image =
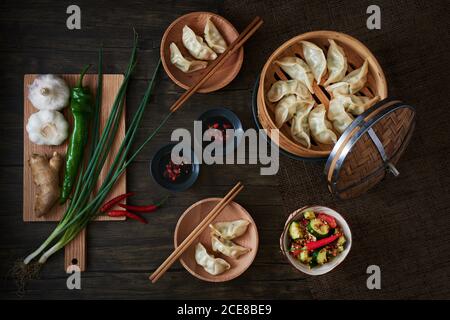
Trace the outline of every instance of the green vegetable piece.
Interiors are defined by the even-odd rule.
[[[344,235],[342,235],[338,238],[337,243],[338,246],[342,246],[346,243],[346,239]]]
[[[303,232],[299,223],[300,222],[294,221],[290,224],[289,230],[289,234],[292,239],[295,240],[303,237]]]
[[[89,126],[89,120],[90,116],[93,111],[93,98],[88,88],[82,86],[84,76],[91,65],[87,65],[82,71],[78,82],[71,92],[71,103],[70,107],[73,115],[73,128],[68,147],[66,157],[66,163],[63,184],[61,192],[60,203],[62,204],[66,202],[70,195],[77,177],[80,165],[82,161],[85,148],[88,140]]]
[[[312,259],[309,255],[308,250],[302,250],[299,256],[299,260],[304,263],[309,263]]]
[[[319,219],[315,218],[311,220],[307,226],[307,229],[309,233],[310,233],[318,239],[321,239],[327,237],[330,232],[330,226],[324,223]]]
[[[318,265],[322,265],[327,262],[327,252],[326,248],[324,248],[320,250],[316,256],[316,261]]]
[[[315,215],[313,211],[306,211],[303,215],[305,216],[303,217],[309,220],[311,220],[315,218]]]

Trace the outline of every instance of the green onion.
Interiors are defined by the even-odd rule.
[[[124,105],[124,99],[132,71],[136,64],[137,34],[135,33],[133,50],[128,65],[124,80],[118,92],[104,129],[100,137],[96,137],[95,130],[98,130],[99,121],[95,119],[93,126],[94,138],[90,156],[86,168],[82,167],[79,174],[73,196],[63,217],[54,230],[41,246],[24,260],[25,265],[41,254],[39,263],[44,264],[50,256],[67,245],[72,240],[86,227],[88,223],[100,213],[100,208],[111,190],[129,165],[148,142],[152,139],[168,120],[172,113],[168,114],[159,125],[146,139],[128,159],[135,136],[154,86],[155,79],[161,63],[160,60],[156,69],[129,127],[111,166],[97,193],[93,194],[94,189],[111,147],[115,139]],[[100,50],[99,58],[98,83],[96,106],[96,110],[99,110],[101,90],[102,64],[102,50]]]

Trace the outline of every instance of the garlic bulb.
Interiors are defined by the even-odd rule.
[[[29,87],[28,97],[34,107],[40,110],[59,110],[67,106],[70,96],[70,92],[69,88],[66,83],[63,79],[57,76],[50,74],[45,75],[39,75],[33,82]]]
[[[28,120],[26,127],[29,137],[30,141],[36,144],[41,145],[58,145],[62,144],[68,135],[69,124],[61,113],[57,111],[43,110],[38,112],[31,115]]]

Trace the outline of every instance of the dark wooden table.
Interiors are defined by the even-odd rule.
[[[82,274],[82,290],[67,290],[66,285],[67,276],[63,269],[63,251],[56,254],[43,269],[40,279],[29,282],[25,298],[74,299],[100,298],[175,299],[190,298],[242,298],[255,299],[286,298],[311,299],[312,295],[306,276],[295,272],[285,261],[279,252],[278,239],[287,214],[283,209],[277,178],[273,176],[260,176],[258,165],[202,166],[200,176],[194,187],[185,192],[171,194],[167,205],[149,218],[149,225],[144,225],[131,221],[120,223],[91,223],[88,228],[88,271]],[[97,52],[101,42],[104,47],[105,73],[123,73],[129,55],[134,27],[140,35],[138,64],[127,94],[127,120],[134,113],[159,57],[160,39],[166,27],[179,16],[192,11],[226,12],[221,2],[207,1],[76,1],[82,11],[82,30],[69,31],[66,27],[66,9],[73,1],[2,1],[0,8],[2,89],[0,93],[1,108],[0,177],[1,212],[0,219],[0,274],[6,275],[14,261],[25,256],[47,237],[55,223],[23,223],[22,218],[22,193],[23,75],[27,73],[78,73],[83,64],[97,62]],[[238,279],[225,283],[214,284],[196,280],[177,262],[158,283],[153,285],[148,280],[148,276],[167,256],[173,248],[173,233],[178,217],[190,204],[207,197],[221,196],[240,179],[246,187],[237,199],[252,215],[256,222],[260,236],[260,247],[254,264]],[[229,107],[239,115],[245,127],[254,127],[250,110],[252,87],[264,60],[262,56],[273,51],[275,47],[258,51],[265,36],[261,34],[250,40],[246,47],[244,64],[238,76],[229,86],[215,93],[195,95],[143,151],[127,172],[128,190],[137,192],[136,203],[145,203],[167,193],[152,181],[149,171],[149,164],[155,150],[169,141],[174,128],[187,127],[206,109],[221,106]],[[153,130],[182,91],[162,71],[138,134],[137,144]],[[15,283],[9,278],[1,282],[0,298],[17,299]],[[254,17],[233,15],[230,19],[240,31]],[[278,35],[266,25],[267,36],[279,37],[279,44],[296,34],[307,30],[292,30],[291,35]],[[365,12],[359,12],[363,17],[359,21],[345,20],[350,25],[354,23],[360,25],[351,29],[355,34],[365,27]],[[288,20],[293,21],[297,12],[287,12]],[[315,25],[310,28],[333,28],[333,26]],[[328,13],[333,17],[332,5],[328,4]],[[307,18],[307,12],[301,12],[299,19]],[[271,12],[265,11],[267,18],[272,19]],[[405,72],[415,67],[404,67]]]
[[[67,290],[66,275],[63,269],[63,251],[55,255],[43,270],[40,279],[30,282],[25,298],[32,298],[250,298],[287,298],[292,295],[302,298],[310,298],[308,287],[302,285],[302,276],[292,271],[278,252],[278,239],[283,221],[280,196],[273,176],[260,177],[257,165],[221,166],[202,166],[200,177],[194,187],[185,192],[171,194],[167,205],[149,218],[149,225],[142,225],[133,221],[122,223],[92,223],[88,228],[88,271],[82,274],[82,290]],[[6,85],[0,94],[2,103],[2,135],[0,168],[2,177],[0,191],[2,195],[1,236],[1,273],[5,274],[14,260],[27,254],[45,239],[54,226],[54,223],[24,223],[21,218],[22,198],[22,138],[23,122],[22,81],[24,73],[77,73],[82,65],[96,61],[99,44],[103,41],[105,73],[123,73],[132,43],[132,27],[140,34],[138,65],[127,95],[127,120],[133,115],[158,60],[160,39],[166,27],[180,15],[193,11],[218,11],[221,2],[199,1],[164,2],[152,4],[146,1],[126,2],[78,2],[82,12],[82,30],[70,31],[65,27],[67,2],[40,1],[26,4],[10,1],[1,5],[1,13],[3,76]],[[178,218],[185,209],[193,203],[204,198],[224,195],[240,179],[246,187],[237,200],[253,215],[260,233],[260,247],[256,260],[249,270],[237,280],[221,284],[211,284],[195,279],[177,262],[155,286],[148,281],[148,276],[173,250],[173,232]],[[162,196],[166,192],[153,182],[149,172],[149,164],[155,150],[170,141],[170,135],[174,128],[187,127],[206,109],[221,106],[229,107],[240,116],[245,127],[253,127],[250,108],[251,90],[256,74],[250,70],[250,63],[246,62],[237,78],[226,89],[207,95],[196,95],[175,115],[158,135],[143,151],[127,172],[127,189],[137,192],[136,203],[144,203]],[[137,143],[141,142],[155,127],[182,91],[162,71],[139,132]],[[15,285],[8,279],[1,289],[1,296],[14,299]]]

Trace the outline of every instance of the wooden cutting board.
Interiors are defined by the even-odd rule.
[[[23,220],[26,222],[39,222],[58,221],[64,213],[67,207],[67,203],[63,205],[56,204],[49,213],[42,217],[37,217],[33,211],[36,188],[33,182],[31,171],[28,161],[31,155],[35,153],[51,156],[55,150],[65,156],[68,142],[68,138],[61,146],[42,146],[34,144],[29,140],[26,126],[28,119],[31,114],[40,111],[31,104],[28,98],[28,86],[32,84],[37,75],[35,74],[25,74],[24,79],[24,150],[23,154],[24,158],[23,173]],[[103,77],[103,87],[100,122],[101,131],[106,122],[117,93],[124,78],[124,75],[112,74],[105,74]],[[65,271],[71,264],[76,264],[83,272],[86,268],[86,230],[83,230],[65,249]],[[98,188],[104,179],[125,135],[125,109],[121,117],[117,135],[100,176],[97,186]],[[126,192],[126,177],[124,173],[112,190],[108,198],[111,198],[115,196]],[[83,85],[88,86],[95,97],[97,88],[97,74],[88,74],[84,76]],[[66,81],[70,88],[74,87],[80,76],[76,74],[59,75]],[[62,112],[70,124],[70,133],[72,130],[72,114],[67,106]],[[100,221],[115,221],[124,220],[126,217],[120,217],[114,218],[102,215],[95,220]],[[46,239],[36,239],[38,244]],[[62,178],[64,169],[62,168],[60,174]]]

